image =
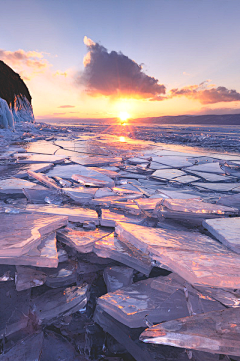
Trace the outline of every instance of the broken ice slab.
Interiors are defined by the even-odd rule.
[[[155,212],[158,216],[162,216],[167,217],[181,219],[179,218],[187,217],[189,221],[192,216],[201,222],[201,218],[206,218],[222,216],[232,216],[238,214],[238,209],[230,207],[218,205],[201,201],[197,199],[164,199],[162,203],[156,207]]]
[[[134,215],[139,215],[141,214],[141,210],[138,206],[137,204],[133,203],[133,201],[132,200],[126,201],[122,201],[122,199],[114,201],[111,202],[111,208],[114,209],[120,210],[126,213]]]
[[[229,253],[228,249],[213,239],[198,232],[191,232],[179,230],[168,230],[160,228],[152,228],[129,223],[118,222],[115,231],[119,240],[127,244],[131,244],[143,252],[147,253],[158,254],[166,253],[172,250],[184,250],[199,253],[197,252],[210,253],[220,253],[225,254]]]
[[[58,267],[58,268],[54,270],[50,269],[45,272],[47,273],[46,284],[47,286],[53,288],[66,287],[70,285],[75,284],[77,281],[77,262],[75,261],[66,261],[68,262],[61,263]]]
[[[224,205],[230,207],[232,207],[240,209],[240,194],[235,194],[231,195],[227,195],[221,196],[217,202],[217,204]]]
[[[240,254],[240,240],[239,236],[240,230],[240,218],[238,217],[234,217],[232,218],[225,218],[207,219],[203,222],[203,226],[215,237],[222,243],[235,252],[239,254]]]
[[[120,171],[119,174],[119,178],[138,179],[146,179],[148,178],[144,175],[137,173],[133,173],[125,171]]]
[[[219,162],[213,162],[215,163],[211,163],[196,165],[187,168],[187,171],[191,172],[192,171],[205,172],[209,173],[224,174],[224,172],[220,167]]]
[[[90,209],[77,207],[63,206],[62,207],[53,205],[46,205],[48,206],[40,205],[29,205],[25,208],[27,212],[34,212],[38,213],[59,215],[63,216],[67,216],[69,221],[74,222],[78,222],[82,223],[86,221],[93,221],[97,224],[99,223],[98,216],[96,211]]]
[[[124,287],[115,291],[102,296],[98,299],[98,303],[103,310],[120,322],[131,328],[143,327],[148,323],[154,323],[175,319],[181,317],[185,317],[189,315],[189,311],[186,296],[184,292],[184,285],[176,281],[172,275],[166,276],[162,276],[141,281],[135,283],[130,286]],[[191,301],[193,301],[193,310],[203,312],[205,306],[207,310],[218,310],[224,308],[219,302],[212,300],[207,302],[193,289],[191,289],[188,297],[191,297]],[[200,306],[201,302],[205,303],[202,307]]]
[[[29,320],[28,316],[29,312],[30,290],[25,290],[17,293],[14,281],[10,282],[1,282],[0,287],[0,305],[1,303],[0,312],[0,338],[7,336],[16,332],[26,327]]]
[[[127,199],[117,195],[115,196],[111,196],[99,198],[93,199],[91,202],[92,205],[98,205],[103,207],[107,207],[108,208],[113,202],[122,201],[122,200],[124,201]]]
[[[26,149],[28,153],[32,153],[43,154],[51,155],[55,154],[56,151],[60,149],[59,147],[55,145],[50,141],[42,140],[41,140],[34,142],[30,142],[24,146]]]
[[[153,160],[150,164],[150,165],[149,169],[154,170],[159,170],[172,168],[166,165],[164,165],[154,161]]]
[[[104,311],[101,307],[97,305],[94,315],[94,321],[102,327],[105,332],[106,332],[116,339],[132,356],[134,360],[143,361],[158,361],[162,360],[181,361],[187,361],[189,360],[185,350],[183,351],[180,349],[172,348],[165,346],[151,347],[151,345],[145,344],[139,341],[138,338],[140,331],[139,329],[131,329],[116,320]]]
[[[76,188],[65,188],[61,191],[64,193],[68,196],[77,204],[82,204],[90,202],[94,196],[98,188],[80,187]]]
[[[20,178],[24,178],[28,176],[28,170],[30,170],[34,172],[44,172],[52,168],[53,167],[53,163],[42,163],[40,164],[31,164],[27,165],[15,175],[15,177]]]
[[[201,172],[196,171],[192,171],[190,172],[204,179],[209,182],[225,182],[231,180],[231,182],[235,178],[224,175],[221,175],[213,173]]]
[[[34,361],[39,360],[41,359],[43,340],[43,332],[42,332],[24,337],[26,338],[20,340],[9,350],[0,355],[0,361],[8,361],[12,360],[19,361]]]
[[[62,201],[62,196],[57,191],[52,189],[52,190],[42,187],[40,189],[40,187],[37,189],[28,189],[24,188],[23,191],[24,195],[26,196],[29,203],[38,204],[44,204],[46,203],[45,199],[47,198],[51,199],[55,199],[54,198],[60,202]]]
[[[151,159],[155,162],[156,162],[175,168],[189,167],[192,166],[192,162],[188,161],[186,157],[182,156],[160,156],[162,157],[156,156],[155,158],[155,156]]]
[[[222,183],[207,183],[199,182],[195,182],[191,184],[201,189],[204,189],[217,192],[226,192],[231,191],[236,192],[240,192],[239,185],[239,183],[226,183],[228,182]]]
[[[172,180],[174,182],[178,182],[184,184],[193,183],[191,182],[198,181],[199,179],[199,178],[194,176],[187,175],[183,176],[177,177]]]
[[[103,187],[105,188],[100,188],[95,192],[94,197],[95,198],[99,198],[111,196],[115,196],[117,195],[116,192],[115,192],[111,189],[107,187]]]
[[[72,182],[67,180],[65,180],[60,177],[54,176],[56,177],[53,177],[55,181],[64,188],[70,187],[72,186]]]
[[[57,165],[46,174],[50,177],[59,177],[68,179],[72,179],[71,178],[73,174],[77,174],[82,170],[82,166],[77,164],[69,164],[65,165]]]
[[[9,179],[1,180],[0,181],[0,195],[1,193],[6,194],[22,194],[23,192],[23,188],[28,189],[47,189],[43,187],[36,184],[37,183],[29,182],[29,181],[16,178],[7,178]]]
[[[45,185],[49,188],[57,189],[59,190],[61,189],[54,180],[50,178],[45,174],[41,173],[37,173],[29,170],[28,173],[29,176],[37,180]]]
[[[179,275],[193,285],[199,286],[229,289],[236,289],[240,288],[240,256],[234,253],[229,250],[210,253],[206,251],[206,246],[202,245],[202,251],[196,251],[165,248],[163,252],[158,248],[158,255],[155,249],[152,255],[152,258],[167,266],[170,269]]]
[[[128,158],[127,161],[131,164],[132,164],[136,165],[141,164],[145,162],[147,162],[151,160],[151,158],[146,158],[142,157],[144,158],[138,157],[134,157],[132,158]]]
[[[152,267],[151,261],[150,257],[146,254],[138,250],[137,248],[130,244],[127,245],[116,238],[113,233],[108,236],[103,238],[102,240],[96,241],[93,248],[93,252],[96,253],[99,257],[112,259],[128,266],[148,276],[151,271]]]
[[[17,162],[23,164],[42,163],[47,163],[45,162],[57,164],[59,163],[63,163],[66,158],[67,157],[62,156],[52,155],[41,154],[27,153],[15,153],[13,158],[17,158]]]
[[[178,177],[185,176],[186,174],[186,173],[177,169],[160,169],[162,170],[157,170],[150,176],[157,179],[164,179],[171,180]]]
[[[145,330],[140,336],[140,340],[147,343],[163,344],[190,349],[194,349],[213,353],[240,356],[240,308],[232,308],[219,311],[215,311],[211,312],[178,319],[153,326]]]
[[[135,216],[128,217],[124,215],[119,213],[111,212],[111,211],[106,209],[102,209],[102,212],[101,217],[99,221],[101,226],[110,227],[115,227],[116,223],[119,222],[127,222],[137,224],[141,222],[142,220],[142,218]]]
[[[79,165],[78,164],[78,168],[77,172],[73,173],[79,177],[79,180],[75,179],[76,180],[79,182],[81,178],[80,177],[81,176],[83,180],[84,178],[87,183],[87,179],[90,178],[89,181],[94,182],[95,179],[95,182],[100,181],[98,182],[102,184],[102,187],[104,183],[106,187],[114,187],[114,181],[106,175],[91,169],[91,168],[86,167]],[[71,176],[72,180],[73,178],[73,174]]]
[[[113,292],[121,288],[126,286],[130,286],[133,282],[133,269],[128,267],[117,266],[114,266],[110,267],[106,267],[104,270],[103,276],[107,287],[107,292]]]
[[[78,311],[79,311],[85,307],[87,303],[87,298],[88,284],[80,287],[74,286],[66,288],[59,288],[48,291],[32,299],[32,312],[37,317],[38,323],[51,324],[55,319],[64,315],[69,315]]]
[[[33,268],[21,266],[16,266],[15,280],[16,288],[17,291],[20,291],[34,287],[37,287],[43,285],[46,281],[47,275],[43,272],[39,270],[37,270]]]
[[[89,156],[82,157],[78,156],[72,156],[71,159],[74,162],[84,166],[90,166],[88,167],[94,166],[92,167],[96,166],[100,167],[105,165],[109,165],[113,163],[117,163],[122,161],[122,158],[120,157],[105,157],[96,155],[91,157]]]
[[[12,256],[10,252],[8,256],[0,256],[0,263],[4,264],[21,265],[25,265],[41,267],[48,267],[53,268],[58,266],[58,257],[56,245],[56,236],[55,231],[41,238],[41,243],[37,245],[33,245],[31,249],[19,256]]]
[[[120,176],[119,175],[116,171],[114,171],[105,169],[96,167],[92,167],[93,170],[103,174],[109,177],[110,178],[114,179]]]
[[[184,199],[199,198],[199,193],[197,193],[193,191],[192,192],[188,190],[185,189],[181,190],[177,190],[172,187],[171,188],[163,189],[164,188],[160,189],[158,187],[158,193],[155,193],[157,194],[150,197],[152,198],[156,196],[164,198],[180,199]]]
[[[19,257],[31,250],[33,246],[38,246],[41,242],[43,237],[53,231],[67,224],[67,217],[49,216],[38,214],[18,213],[20,214],[0,214],[0,259],[5,258]]]
[[[80,228],[76,229],[69,228],[65,228],[63,229],[58,231],[57,234],[59,240],[69,246],[77,250],[78,252],[83,253],[87,253],[92,252],[94,243],[102,238],[107,236],[111,232],[102,231],[104,230],[97,229],[93,231],[87,231]]]
[[[240,291],[238,290],[234,290],[228,289],[230,290],[220,288],[208,287],[195,285],[194,287],[203,295],[209,297],[218,301],[222,304],[228,307],[240,307]]]
[[[114,187],[114,181],[112,180],[104,180],[90,177],[77,174],[73,174],[72,177],[72,179],[81,184],[86,186],[99,187]]]
[[[135,201],[141,210],[152,211],[154,210],[157,204],[161,203],[163,199],[161,198],[138,198],[140,199],[136,199]]]
[[[166,265],[167,268],[177,273],[183,278],[193,285],[201,285],[220,288],[237,289],[240,287],[240,257],[216,241],[197,232],[174,231],[170,230],[158,229],[123,223],[119,223],[115,230],[119,239],[127,244],[130,243],[142,251],[146,253],[150,252],[152,259],[157,261],[162,265]],[[226,273],[230,276],[226,278]]]

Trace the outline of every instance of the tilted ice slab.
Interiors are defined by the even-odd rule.
[[[135,201],[141,210],[153,211],[158,203],[161,203],[163,199],[161,198],[142,198],[135,200]]]
[[[110,170],[97,167],[92,167],[93,170],[105,175],[109,177],[110,178],[114,179],[120,176],[119,175],[116,171],[114,171]]]
[[[211,219],[203,221],[203,226],[208,229],[209,232],[214,236],[222,243],[224,244],[235,252],[240,254],[240,236],[239,238],[240,230],[240,218],[238,217],[234,217],[232,218],[223,218]]]
[[[23,192],[23,188],[28,189],[47,189],[43,187],[36,184],[37,183],[30,182],[26,180],[15,178],[8,178],[10,179],[0,180],[0,193],[9,194],[22,194]]]
[[[205,179],[206,181],[211,182],[225,182],[231,180],[233,180],[233,177],[226,176],[212,173],[202,172],[196,171],[192,171],[190,172],[200,177]]]
[[[102,231],[104,230],[97,229],[93,231],[87,231],[79,228],[79,230],[68,228],[64,228],[66,229],[59,230],[57,234],[59,240],[69,246],[75,249],[79,252],[82,253],[87,253],[92,252],[94,243],[102,238],[107,236],[111,232]]]
[[[17,162],[20,163],[24,164],[33,163],[44,163],[48,162],[53,163],[55,164],[65,162],[63,161],[67,158],[63,156],[52,155],[44,154],[24,153],[15,153],[13,158],[17,158]]]
[[[105,283],[107,287],[107,291],[109,292],[113,292],[123,287],[132,285],[133,279],[133,269],[128,267],[118,266],[113,266],[111,267],[106,267],[104,270],[103,275]]]
[[[240,356],[240,311],[239,307],[234,309],[227,309],[220,311],[215,311],[203,314],[182,318],[151,327],[147,329],[141,334],[140,339],[141,341],[149,343],[161,344],[190,349],[194,349],[213,353]]]
[[[218,205],[201,201],[200,200],[190,199],[165,199],[162,204],[167,210],[175,212],[181,212],[186,213],[190,215],[197,215],[201,217],[203,216],[205,217],[208,215],[233,215],[238,213],[238,209],[230,207]]]
[[[128,266],[135,269],[140,272],[148,276],[151,271],[152,267],[151,261],[150,257],[146,254],[138,250],[137,248],[130,244],[126,245],[125,243],[120,241],[115,237],[113,233],[106,237],[101,240],[96,241],[93,248],[93,252],[97,254],[99,257],[112,259]]]
[[[16,288],[17,291],[20,291],[34,287],[37,287],[43,285],[46,281],[47,276],[43,271],[34,269],[34,268],[20,266],[16,266],[15,280]]]
[[[151,176],[151,177],[156,178],[171,180],[178,177],[185,176],[186,174],[186,173],[177,169],[162,169],[154,172]]]
[[[69,315],[75,312],[79,311],[84,308],[87,303],[87,295],[88,285],[80,287],[74,286],[67,288],[59,288],[48,291],[37,297],[32,299],[32,304],[33,312],[37,318],[39,323],[50,324],[58,317],[65,315]]]
[[[32,212],[48,214],[67,216],[69,221],[82,223],[85,221],[94,221],[96,225],[97,224],[99,223],[97,214],[94,210],[77,207],[71,207],[65,206],[61,207],[53,205],[46,205],[48,206],[40,205],[29,205],[25,208],[27,212]]]
[[[41,173],[37,173],[30,170],[29,169],[28,174],[29,176],[37,180],[47,186],[48,188],[61,189],[56,183],[56,182],[45,174]]]
[[[187,168],[187,171],[192,171],[205,172],[209,173],[224,174],[224,172],[220,167],[219,163],[218,162],[214,163],[201,164],[190,167]]]
[[[29,170],[35,172],[44,172],[52,168],[55,165],[52,163],[39,163],[35,164],[28,164],[24,166],[21,167],[21,171],[18,172],[15,176],[15,177],[20,178],[24,178],[28,176],[28,172]]]
[[[240,288],[240,256],[229,250],[218,242],[197,232],[173,231],[161,229],[157,229],[145,227],[128,223],[118,223],[115,230],[119,239],[127,244],[130,243],[143,252],[150,253],[151,258],[163,265],[167,266],[166,269],[172,270],[193,285],[201,285],[220,288],[235,289]]]
[[[143,252],[147,252],[151,251],[152,253],[156,252],[156,254],[162,250],[163,252],[167,252],[171,250],[184,250],[192,252],[215,253],[223,252],[228,252],[227,248],[223,246],[213,239],[198,232],[179,231],[162,229],[163,228],[154,228],[137,225],[129,223],[118,222],[115,231],[119,240],[127,244],[131,244]]]
[[[72,156],[71,159],[74,162],[84,166],[101,166],[108,165],[112,163],[122,162],[122,158],[120,157],[106,157],[100,156],[94,155],[96,156],[88,157]]]
[[[179,156],[175,155],[175,156],[161,156],[152,157],[152,159],[154,162],[158,162],[165,165],[175,168],[189,167],[192,166],[193,163],[187,160],[187,158],[183,156]]]
[[[0,257],[11,257],[15,256],[18,257],[29,251],[32,247],[40,244],[42,237],[59,228],[67,224],[67,217],[49,216],[43,215],[36,213],[35,214],[21,213],[13,215],[11,214],[0,214]]]
[[[4,256],[0,256],[0,264],[24,265],[28,265],[31,266],[56,268],[58,265],[58,255],[56,245],[56,234],[57,233],[53,232],[41,238],[40,243],[31,247],[31,249],[22,254],[18,256],[12,255]],[[67,217],[66,222],[67,224]]]
[[[90,201],[91,201],[95,194],[98,189],[99,188],[80,187],[76,188],[66,188],[62,189],[63,194],[64,193],[72,199],[75,203],[80,204],[86,203]]]
[[[77,174],[73,174],[75,175],[72,175],[72,179],[83,185],[87,186],[98,187],[114,187],[114,183],[113,180],[109,180],[111,181],[104,179],[106,180],[99,179],[102,177],[96,178],[94,178],[82,175]]]
[[[130,217],[126,216],[123,214],[112,212],[111,211],[106,209],[102,209],[102,212],[100,220],[100,225],[107,227],[115,227],[116,223],[119,222],[128,222],[136,224],[140,223],[143,220],[139,217],[133,217],[135,216]]]
[[[131,328],[143,327],[147,324],[146,322],[155,323],[159,320],[165,321],[175,319],[179,317],[185,317],[189,315],[187,300],[183,288],[185,287],[176,281],[175,282],[174,276],[171,275],[167,277],[150,278],[146,280],[140,281],[130,286],[124,287],[115,291],[102,296],[98,300],[98,305],[100,305],[103,310],[120,322]],[[217,301],[206,302],[202,296],[201,303],[207,303],[204,310],[222,309],[224,306],[220,305]],[[199,296],[193,288],[191,291],[193,298],[199,298]],[[198,302],[195,301],[194,306],[199,307]]]
[[[193,185],[207,190],[209,190],[217,192],[226,192],[231,191],[236,192],[240,192],[240,190],[239,183],[226,183],[228,182],[222,183],[207,183],[199,182],[195,182],[191,184]]]
[[[200,180],[198,179],[200,178],[193,176],[189,175],[185,175],[183,176],[177,177],[172,180],[174,182],[178,182],[184,184],[192,183],[192,182]]]

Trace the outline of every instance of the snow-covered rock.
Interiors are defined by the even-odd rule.
[[[34,116],[32,106],[28,99],[27,100],[26,96],[16,96],[14,100],[13,106],[11,106],[12,113],[14,118],[15,122],[24,121],[30,122],[34,122]]]

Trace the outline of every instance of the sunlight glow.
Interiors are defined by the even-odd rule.
[[[129,113],[125,111],[121,111],[119,114],[119,116],[118,116],[121,121],[125,121],[129,119],[130,117]]]
[[[120,136],[119,139],[120,142],[125,142],[126,141],[124,136]]]

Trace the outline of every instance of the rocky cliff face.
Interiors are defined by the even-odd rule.
[[[0,61],[0,98],[4,99],[7,103],[9,107],[12,112],[15,122],[26,121],[33,122],[34,118],[33,111],[31,103],[31,96],[28,89],[26,85],[21,78],[20,75],[15,72],[7,65],[2,61]]]

